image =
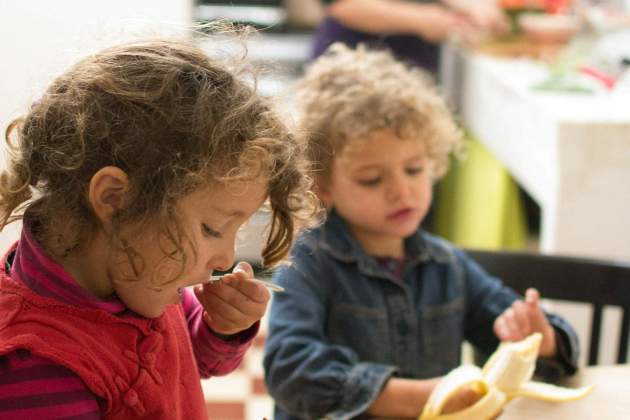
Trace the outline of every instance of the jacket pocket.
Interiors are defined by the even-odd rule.
[[[460,298],[442,304],[424,306],[420,308],[420,327],[422,332],[421,343],[422,357],[426,360],[427,376],[442,375],[460,364],[461,346],[463,341],[464,299]]]
[[[334,305],[331,309],[328,325],[328,335],[332,343],[349,347],[355,351],[361,361],[368,361],[380,363],[390,363],[390,353],[387,314],[385,309],[345,303]]]

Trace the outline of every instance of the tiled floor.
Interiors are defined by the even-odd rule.
[[[252,346],[247,353],[243,362],[237,370],[224,377],[216,377],[203,381],[202,384],[209,414],[209,418],[213,420],[253,420],[272,419],[273,403],[266,391],[263,379],[263,371],[262,364],[264,339],[266,335],[266,318],[263,318],[260,331]]]

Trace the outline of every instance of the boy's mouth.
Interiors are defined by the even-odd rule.
[[[414,209],[410,207],[406,207],[406,208],[401,209],[391,213],[387,215],[387,219],[390,220],[394,220],[403,219],[411,215],[414,211]]]

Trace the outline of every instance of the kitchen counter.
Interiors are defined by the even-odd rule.
[[[584,94],[534,91],[531,87],[548,77],[548,66],[530,59],[502,58],[478,53],[449,43],[444,47],[442,81],[444,92],[455,107],[465,125],[497,158],[541,207],[541,248],[543,252],[610,258],[630,258],[630,223],[626,220],[630,214],[630,90],[627,83],[611,91],[600,88],[590,95]],[[630,48],[630,33],[616,35],[601,42],[602,48]]]

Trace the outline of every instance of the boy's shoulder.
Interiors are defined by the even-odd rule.
[[[418,229],[415,235],[418,238],[423,242],[426,247],[431,249],[431,250],[443,253],[451,253],[456,250],[460,250],[457,246],[448,240],[433,233],[431,233],[423,229]]]
[[[328,218],[322,223],[301,233],[296,240],[293,246],[292,251],[293,257],[303,258],[308,256],[316,258],[331,257],[336,260],[349,261],[357,259],[360,253],[357,243],[352,239],[347,231],[345,224],[336,215]]]
[[[304,231],[300,233],[295,242],[293,246],[293,252],[302,252],[307,251],[311,252],[318,251],[322,249],[322,245],[326,243],[325,236],[326,236],[324,230],[325,230],[324,223],[317,226]]]
[[[460,258],[463,254],[463,251],[457,246],[444,238],[441,237],[422,229],[419,229],[412,237],[408,238],[409,244],[415,251],[418,254],[428,255],[433,260],[439,263],[449,263]]]
[[[357,255],[352,242],[347,240],[342,233],[338,231],[339,226],[332,227],[326,222],[301,233],[296,240],[293,249],[293,255],[312,255],[329,254],[334,257],[345,260],[350,259]],[[451,263],[465,257],[465,252],[458,246],[443,238],[419,228],[408,240],[414,255],[426,256],[439,263]]]

